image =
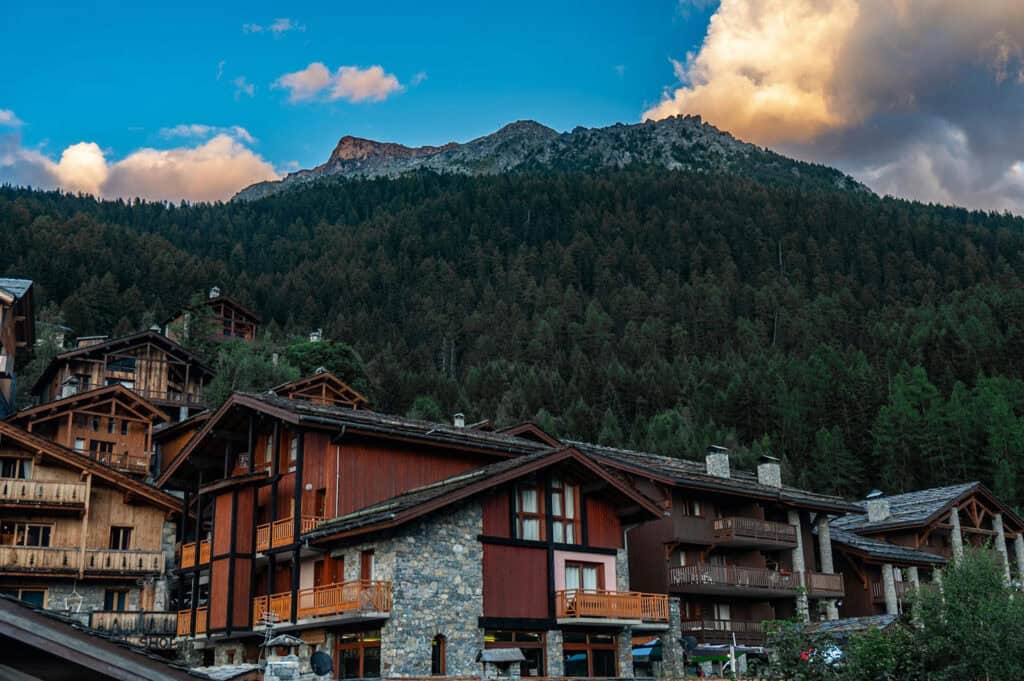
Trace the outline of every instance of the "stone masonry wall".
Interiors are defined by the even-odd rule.
[[[107,588],[125,588],[129,589],[128,604],[127,610],[135,610],[139,609],[140,589],[135,581],[103,584],[98,585],[71,581],[50,582],[46,586],[48,592],[46,609],[64,612],[68,611],[69,615],[84,624],[88,624],[89,616],[92,611],[100,611],[104,610],[105,593]],[[77,605],[81,596],[81,606]]]

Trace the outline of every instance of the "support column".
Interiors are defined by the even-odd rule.
[[[957,561],[963,557],[964,548],[958,509],[957,507],[953,507],[951,511],[951,542],[954,561]]]
[[[632,626],[625,626],[619,633],[617,637],[618,669],[618,678],[633,678],[634,674],[632,650]]]
[[[291,622],[297,622],[298,595],[300,580],[300,558],[301,546],[300,542],[302,518],[303,474],[304,462],[304,431],[298,430],[293,436],[298,438],[297,442],[296,465],[294,484],[293,541],[295,543],[292,555],[291,589]]]
[[[682,678],[685,673],[685,652],[681,644],[683,633],[681,627],[681,605],[679,597],[670,597],[668,601],[669,605],[669,629],[661,635],[661,640],[663,657],[662,668],[660,676],[666,678]]]
[[[819,554],[822,572],[828,574],[834,574],[834,565],[831,542],[829,520],[828,516],[824,514],[819,514],[817,520]],[[829,599],[825,601],[827,619],[833,621],[839,619],[837,603],[836,599]]]
[[[894,569],[892,564],[883,564],[882,568],[882,572],[886,610],[887,614],[894,615],[899,615],[899,604],[896,590],[894,574]]]
[[[914,592],[918,594],[920,587],[920,581],[919,568],[916,566],[911,566],[907,568],[907,576]],[[921,625],[917,616],[917,610],[915,607],[912,613],[912,619],[915,625]]]
[[[1006,544],[1006,539],[1002,514],[998,513],[993,516],[993,526],[996,532],[995,547],[1000,557],[1004,571],[1004,580],[1008,585],[1011,580],[1011,575],[1009,561],[1008,550]]]
[[[547,632],[545,641],[546,651],[545,649],[546,665],[546,675],[550,677],[564,677],[563,641],[563,634],[561,630],[552,630]]]
[[[805,622],[810,622],[807,590],[806,567],[804,558],[803,545],[803,537],[801,529],[801,520],[799,510],[789,510],[787,515],[789,524],[795,527],[796,531],[797,546],[792,551],[793,570],[799,576],[800,588],[796,597],[796,608],[798,616]]]
[[[1024,584],[1024,534],[1018,532],[1014,540],[1015,555],[1017,567],[1018,577]]]

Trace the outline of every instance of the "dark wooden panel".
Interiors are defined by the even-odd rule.
[[[634,590],[655,593],[667,593],[668,575],[664,544],[672,539],[673,531],[673,522],[671,518],[663,518],[642,525],[629,532],[629,562],[630,588]]]
[[[242,553],[251,553],[253,549],[252,542],[252,528],[255,523],[253,501],[254,503],[255,490],[248,488],[239,491],[235,522],[236,528],[236,540],[235,551]]]
[[[588,538],[588,543],[592,546],[606,548],[623,548],[621,524],[616,514],[614,505],[607,499],[600,497],[588,497],[586,499]]]
[[[306,433],[304,447],[302,507],[302,515],[317,516],[321,515],[321,509],[317,509],[317,490],[326,489],[325,517],[335,517],[334,491],[336,487],[336,445],[331,444],[327,433]],[[304,489],[307,485],[312,487],[308,490]]]
[[[229,559],[221,559],[212,562],[211,570],[208,612],[208,628],[213,629],[226,627],[227,619],[227,607],[229,583]]]
[[[274,584],[273,593],[280,593],[290,591],[291,587],[291,563],[288,559],[284,565],[277,564],[274,576]]]
[[[489,536],[510,538],[510,491],[508,487],[493,491],[482,499],[483,513],[483,534]]]
[[[231,551],[231,530],[233,522],[232,513],[232,492],[228,491],[218,495],[215,499],[215,503],[213,555],[221,555]]]
[[[546,549],[484,544],[483,549],[483,613],[485,617],[542,618],[548,617],[548,577]]]
[[[251,559],[238,557],[235,561],[234,570],[234,580],[232,586],[234,590],[233,605],[233,614],[232,627],[238,627],[250,626],[249,620],[251,616],[252,606],[250,586],[251,570]]]

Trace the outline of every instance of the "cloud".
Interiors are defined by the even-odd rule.
[[[242,126],[213,126],[201,124],[180,124],[172,127],[161,128],[159,134],[165,138],[183,137],[188,138],[206,138],[220,134],[227,135],[252,145],[257,140]]]
[[[117,161],[111,161],[99,145],[93,142],[80,142],[67,147],[56,161],[38,150],[23,147],[17,135],[0,135],[0,181],[43,188],[59,188],[76,193],[86,193],[105,198],[117,197],[175,201],[183,199],[194,201],[226,200],[246,185],[279,177],[272,165],[231,135],[220,133],[197,145],[166,149],[142,148]]]
[[[273,87],[281,88],[289,90],[289,99],[293,102],[311,100],[323,94],[328,101],[343,99],[351,102],[374,101],[382,101],[392,94],[401,91],[403,87],[395,75],[386,73],[381,65],[375,65],[364,69],[354,66],[341,66],[333,74],[322,62],[314,62],[302,70],[285,74],[274,82]]]
[[[220,81],[223,75],[224,67],[227,61],[223,60],[218,61],[216,80]]]
[[[612,69],[615,73],[620,79],[624,77],[626,70],[626,66],[622,64],[617,64],[612,67]]]
[[[750,141],[775,146],[800,158],[834,164],[862,179],[878,191],[980,207],[1024,211],[1020,166],[1024,147],[1024,3],[982,2],[966,13],[958,0],[722,0],[711,20],[701,49],[673,65],[679,83],[667,91],[661,101],[643,114],[646,119],[684,113],[699,113],[712,123]]]
[[[288,32],[295,31],[304,32],[307,27],[289,18],[278,18],[268,25],[263,25],[252,23],[245,23],[242,27],[243,33],[257,33],[270,32],[276,37]]]
[[[0,126],[7,127],[20,127],[23,123],[15,114],[12,110],[6,109],[0,109]]]
[[[244,95],[250,97],[254,97],[256,86],[248,82],[244,76],[239,76],[232,81],[235,88],[235,99],[238,100]]]
[[[428,74],[424,71],[420,71],[415,74],[409,82],[410,86],[415,87],[423,82],[428,79]]]

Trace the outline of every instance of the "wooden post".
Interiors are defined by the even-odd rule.
[[[299,582],[300,558],[300,546],[299,541],[301,533],[302,517],[302,496],[303,474],[304,444],[304,433],[301,429],[294,436],[298,438],[297,445],[296,465],[294,491],[293,536],[294,547],[292,559],[291,590],[291,621],[297,622],[297,613]]]
[[[72,444],[73,440],[72,436],[73,418],[73,411],[68,413],[67,418],[67,430],[65,446],[70,449],[72,448]],[[31,426],[30,431],[31,433]]]
[[[86,562],[86,553],[90,506],[91,502],[91,489],[92,473],[88,472],[86,478],[86,482],[85,501],[81,527],[79,579],[84,576],[84,570]]]

